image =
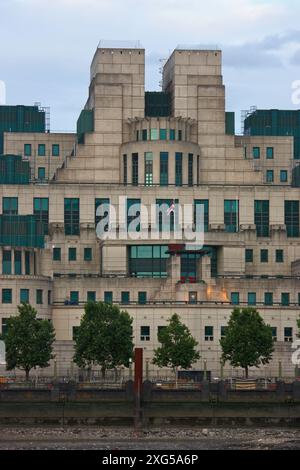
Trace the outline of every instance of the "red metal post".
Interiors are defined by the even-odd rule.
[[[141,348],[135,348],[134,362],[135,362],[134,383],[134,389],[136,394],[140,395],[142,389],[143,375],[143,349]]]

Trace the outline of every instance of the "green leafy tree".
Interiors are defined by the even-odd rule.
[[[29,378],[30,369],[38,367],[44,368],[49,366],[49,361],[53,358],[52,351],[52,346],[55,339],[55,334],[53,326],[48,320],[41,320],[37,318],[37,311],[29,304],[22,303],[18,308],[19,315],[8,318],[7,323],[8,330],[4,338],[6,349],[6,366],[8,371],[17,368],[25,371],[27,381]]]
[[[154,351],[154,356],[153,363],[160,367],[171,367],[174,371],[175,375],[176,387],[178,380],[178,368],[188,369],[200,358],[200,354],[196,349],[198,343],[191,334],[187,326],[180,321],[180,317],[175,313],[169,320],[169,325],[159,331],[158,339],[161,344],[159,348]]]
[[[248,379],[249,367],[258,367],[262,364],[268,364],[271,359],[274,348],[274,344],[272,336],[272,330],[270,326],[266,325],[259,313],[255,308],[235,308],[232,314],[224,337],[220,341],[222,349],[222,360],[224,364],[228,360],[233,367],[241,367],[245,369],[245,374]]]
[[[297,337],[300,338],[300,319],[297,320],[298,332]]]
[[[87,368],[89,371],[93,365],[99,365],[101,369],[104,378],[106,370],[115,368],[123,365],[128,368],[129,362],[133,355],[132,326],[132,319],[126,311],[120,311],[119,307],[111,304],[100,302],[88,302],[85,306],[85,312],[82,318],[75,337],[75,347],[74,362],[81,368]]]

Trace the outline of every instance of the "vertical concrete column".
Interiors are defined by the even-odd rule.
[[[171,185],[175,185],[175,168],[176,154],[176,150],[173,152],[169,152],[169,169],[168,167],[169,175],[169,184]]]
[[[172,255],[167,261],[167,270],[168,276],[172,281],[172,283],[176,283],[180,280],[181,268],[181,264],[180,257],[178,256]]]
[[[14,274],[15,274],[15,251],[12,247],[11,249],[11,273]]]
[[[153,152],[153,184],[155,185],[159,185],[160,183],[160,153],[158,152]]]
[[[25,249],[23,248],[21,252],[21,270],[22,274],[25,274]]]
[[[145,157],[144,152],[140,152],[138,156],[139,166],[139,170],[138,181],[140,185],[144,185],[145,183]]]
[[[182,179],[183,185],[187,185],[188,183],[188,153],[184,153],[182,157]]]

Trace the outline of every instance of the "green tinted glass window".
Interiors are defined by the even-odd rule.
[[[60,148],[59,144],[53,144],[52,147],[52,156],[59,156],[60,154]]]
[[[46,145],[44,144],[38,144],[38,156],[45,156],[46,154]]]

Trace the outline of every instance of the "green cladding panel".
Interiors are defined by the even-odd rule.
[[[44,133],[46,129],[46,118],[45,111],[41,110],[38,106],[28,106],[19,105],[15,106],[0,106],[0,155],[2,155],[4,150],[4,132],[37,132]]]
[[[30,178],[30,165],[28,161],[23,161],[21,156],[9,155],[0,156],[0,184],[25,184],[23,185],[29,184]]]
[[[225,131],[227,135],[235,135],[235,113],[233,112],[226,112],[225,115]]]
[[[94,111],[92,110],[82,110],[77,122],[77,137],[79,145],[84,143],[84,137],[85,133],[89,133],[94,131]]]
[[[256,110],[247,117],[244,122],[244,134],[252,136],[294,136],[294,160],[300,160],[300,110],[274,110]]]
[[[145,92],[145,117],[169,117],[171,114],[171,96],[169,93],[161,92]]]
[[[34,215],[0,215],[0,246],[28,247],[33,248],[44,248],[44,238],[43,225],[38,221]]]

